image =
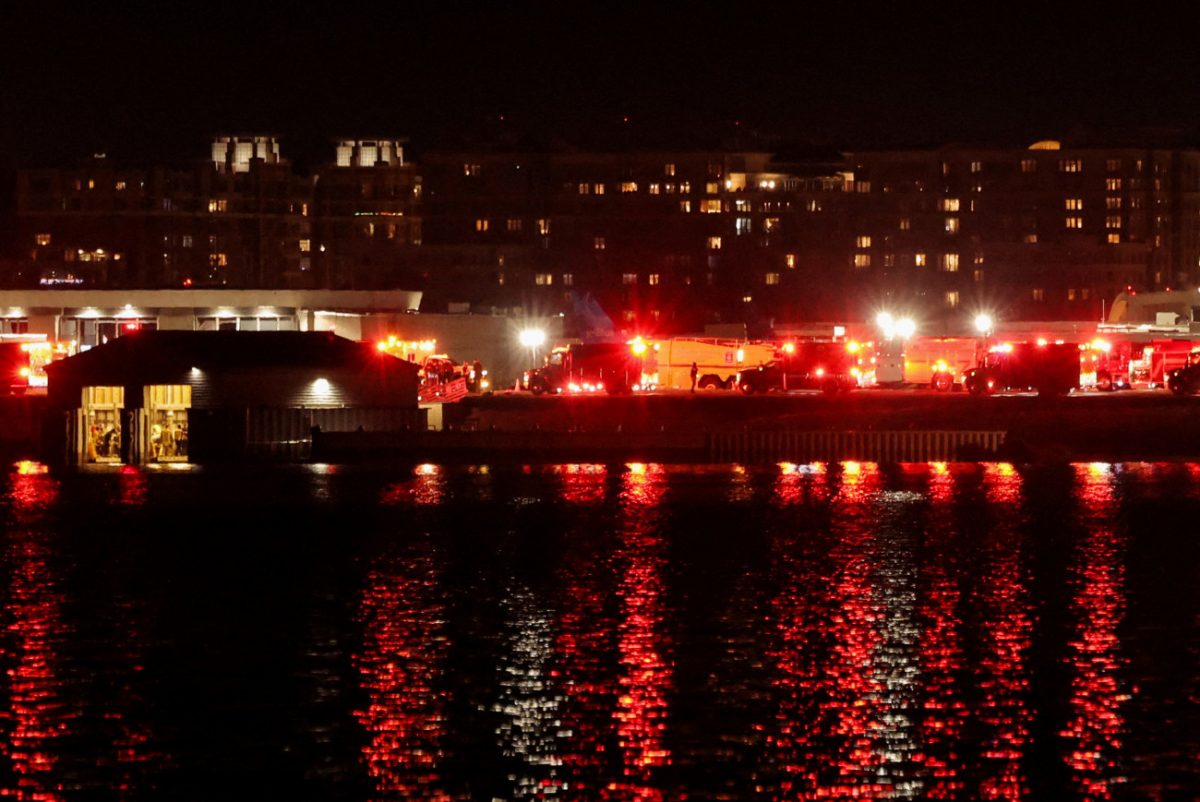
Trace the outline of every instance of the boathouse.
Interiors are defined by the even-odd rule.
[[[104,463],[137,464],[257,459],[296,460],[309,457],[313,430],[393,432],[424,428],[424,411],[417,408],[418,368],[370,346],[325,332],[143,331],[119,338],[47,367],[49,412],[46,437],[50,458],[59,457],[69,464]]]

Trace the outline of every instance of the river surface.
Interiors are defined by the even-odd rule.
[[[50,474],[32,463],[11,467],[0,481],[0,795],[22,799],[614,799],[1196,799],[1200,785],[1200,464],[1100,464],[1029,468],[1004,464],[832,464],[752,468],[616,465],[354,469],[324,467]]]

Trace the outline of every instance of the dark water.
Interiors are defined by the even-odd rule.
[[[1194,799],[1200,789],[1200,465],[1087,465],[1027,469],[998,464],[881,466],[846,463],[757,469],[642,466],[419,468],[390,472],[320,468],[50,476],[28,465],[0,479],[0,794],[31,800],[80,799]]]

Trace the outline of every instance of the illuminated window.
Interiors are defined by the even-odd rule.
[[[945,272],[957,272],[959,268],[959,255],[956,253],[947,253],[942,255],[942,267]]]
[[[1022,173],[1031,173],[1036,172],[1037,162],[1033,159],[1023,159],[1020,163],[1020,168]]]
[[[208,204],[208,210],[210,213],[227,212],[227,199],[211,199]]]
[[[523,225],[521,218],[509,218],[506,222],[506,230],[509,232],[521,232]]]
[[[1065,201],[1065,206],[1066,210],[1072,211],[1083,210],[1083,202],[1081,198],[1067,198]]]
[[[899,229],[906,231],[911,229],[911,219],[908,217],[901,217],[899,221]]]
[[[126,190],[127,186],[126,182],[124,180],[115,182],[115,191],[122,191]]]
[[[181,243],[183,248],[193,248],[193,236],[184,234],[181,238]]]
[[[753,299],[752,300],[752,295],[748,294],[743,296],[742,301],[747,304],[751,303]]]
[[[469,177],[478,176],[481,170],[481,165],[477,164],[463,164],[463,171],[464,175]]]
[[[858,181],[855,186],[856,192],[861,193],[869,193],[871,190],[871,185],[869,181]]]
[[[622,182],[620,185],[620,191],[623,193],[636,193],[638,188],[636,182]]]
[[[985,261],[985,257],[983,251],[979,251],[974,254],[973,259],[973,263],[976,265],[982,265]]]
[[[974,173],[978,173],[982,171],[983,167],[982,162],[978,161],[972,161],[970,164],[970,172]]]
[[[679,192],[683,194],[690,194],[691,190],[689,181],[684,181],[679,184]],[[668,191],[670,191],[669,186],[668,184]]]
[[[676,167],[674,163],[669,163],[664,165],[664,174],[667,176],[672,177],[676,175]]]
[[[977,283],[982,283],[984,280],[985,271],[982,269],[975,269],[973,272],[973,280]]]
[[[1122,218],[1118,215],[1106,217],[1106,229],[1120,229],[1122,226]]]
[[[497,273],[497,281],[499,286],[504,286],[505,282],[505,277],[504,273],[500,272],[501,273]]]
[[[785,264],[788,269],[795,269],[796,265],[796,255],[790,253],[785,255]]]
[[[1077,173],[1082,171],[1082,160],[1059,160],[1059,168],[1060,172],[1073,173]]]
[[[871,258],[870,254],[861,253],[859,254],[854,254],[853,263],[856,268],[862,268],[869,267],[871,263]]]
[[[661,190],[660,184],[656,183],[651,183],[648,187],[649,194],[656,195],[660,194]]]
[[[310,252],[311,248],[311,243],[310,239],[299,239],[299,250],[302,252]]]
[[[1038,240],[1036,234],[1027,234],[1023,236],[1023,242],[1026,244],[1036,244]]]
[[[681,212],[686,213],[691,213],[691,204],[690,200],[681,200],[680,203],[680,208]]]
[[[635,285],[637,282],[637,273],[623,273],[622,276],[622,285]]]
[[[648,284],[652,286],[656,286],[660,284],[660,274],[654,273],[648,275]]]
[[[1041,302],[1044,301],[1044,289],[1038,288],[1034,288],[1031,293],[1033,300],[1037,302]]]
[[[95,183],[94,179],[89,179],[87,183],[88,190],[89,189],[94,189],[95,187]]]
[[[721,236],[709,236],[707,239],[707,246],[709,250],[721,250]]]
[[[944,296],[945,304],[948,308],[954,308],[959,305],[960,295],[958,291],[947,291]]]
[[[1083,226],[1083,221],[1081,217],[1067,217],[1065,220],[1065,226],[1069,229],[1081,229]]]
[[[586,183],[580,183],[578,186],[578,193],[582,195],[589,194],[591,189],[590,184]]]
[[[35,241],[38,246],[46,246],[51,244],[51,234],[47,233],[40,233],[35,235]]]
[[[562,284],[565,286],[573,286],[574,282],[574,278],[572,273],[563,273],[562,276]]]
[[[550,232],[550,220],[546,218],[540,218],[537,222],[539,235],[548,236]]]
[[[926,266],[927,262],[927,257],[925,253],[916,253],[914,256],[914,265],[917,267],[922,267]]]
[[[945,198],[941,200],[941,210],[948,212],[956,212],[960,210],[960,200],[956,198]]]
[[[1121,166],[1121,161],[1118,159],[1107,159],[1106,162],[1106,170],[1110,172],[1120,171]]]
[[[1122,198],[1119,196],[1115,196],[1111,197],[1106,197],[1106,210],[1118,210],[1122,208]]]
[[[593,194],[598,195],[605,195],[605,184],[601,183],[593,184]]]
[[[598,251],[606,249],[606,241],[605,237],[594,237],[593,245],[594,249]]]
[[[227,254],[223,253],[214,253],[209,255],[209,264],[213,267],[223,267],[227,266],[228,262]]]
[[[1068,288],[1067,293],[1067,301],[1075,301],[1076,299],[1077,292],[1075,288]]]
[[[895,263],[895,255],[890,253],[883,255],[883,266],[889,268],[894,267]]]
[[[707,182],[705,190],[706,194],[719,194],[719,182]]]
[[[959,219],[956,217],[947,217],[945,219],[944,228],[946,233],[953,234],[959,232]]]
[[[805,207],[806,211],[811,212],[818,212],[822,211],[822,207],[819,201],[815,200],[809,200],[805,202]]]
[[[553,274],[549,273],[537,273],[535,276],[535,284],[539,286],[551,286],[553,283]]]
[[[779,230],[780,223],[780,219],[776,217],[771,217],[763,219],[763,229],[765,233],[773,233]]]
[[[1119,178],[1109,178],[1105,179],[1106,191],[1117,191],[1121,190],[1122,184],[1122,180]]]
[[[780,274],[776,272],[769,272],[765,274],[764,279],[766,285],[771,286],[778,285],[780,282]]]
[[[735,223],[735,231],[738,236],[750,233],[751,231],[751,218],[745,217],[737,217]]]
[[[856,237],[856,247],[861,248],[869,248],[871,245],[871,237],[867,235],[860,235]]]
[[[1107,235],[1107,244],[1119,244],[1121,241],[1121,236],[1119,232],[1109,232]]]
[[[714,213],[720,213],[722,210],[722,205],[719,199],[700,200],[699,212],[709,214]]]
[[[475,220],[475,227],[477,232],[484,232],[488,231],[490,225],[490,221],[486,218],[479,218]]]

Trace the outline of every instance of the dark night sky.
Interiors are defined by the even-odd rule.
[[[127,163],[185,162],[206,156],[208,137],[217,132],[272,132],[284,137],[285,154],[299,161],[330,157],[330,136],[408,136],[416,149],[451,145],[507,130],[599,147],[710,144],[740,133],[740,145],[753,146],[755,131],[802,143],[865,147],[962,141],[1020,144],[1082,128],[1112,140],[1136,126],[1183,128],[1191,143],[1200,129],[1200,50],[1195,41],[1196,19],[1138,5],[1115,9],[1095,3],[1078,11],[1014,7],[982,13],[971,5],[748,3],[656,5],[645,3],[338,3],[336,9],[306,14],[300,5],[160,3],[133,14],[128,3],[50,4],[13,0],[0,13],[0,167],[68,163],[99,149]]]

